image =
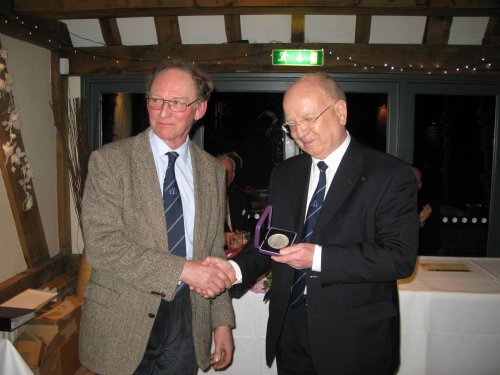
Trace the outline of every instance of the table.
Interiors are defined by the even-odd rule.
[[[402,338],[401,349],[401,366],[398,374],[405,375],[472,375],[500,375],[500,259],[482,258],[420,257],[416,272],[410,279],[399,281]],[[426,264],[442,265],[433,268],[444,268],[447,264],[464,265],[471,272],[451,271],[428,271],[424,268]]]
[[[426,257],[422,256],[418,260],[416,271],[412,277],[399,282],[402,338],[401,347],[401,366],[397,375],[500,375],[500,258],[488,258]],[[263,302],[263,294],[248,292],[240,299],[233,300],[237,327],[234,331],[235,349],[233,364],[223,373],[229,375],[259,375],[276,374],[275,362],[270,369],[265,363],[265,340],[268,311],[268,305]],[[448,267],[453,270],[441,271],[429,271],[424,267],[441,269]],[[457,270],[462,267],[468,268],[467,272]],[[211,369],[207,374],[218,374]]]
[[[33,375],[32,371],[24,361],[23,359],[9,340],[0,338],[0,374]]]

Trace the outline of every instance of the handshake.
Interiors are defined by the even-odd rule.
[[[190,289],[197,292],[206,298],[214,298],[232,286],[237,279],[235,268],[227,261],[215,257],[208,257],[202,260],[186,260],[181,277],[181,281],[190,286]],[[279,255],[271,256],[272,261],[283,264],[287,264],[291,267],[298,270],[303,269],[311,269],[313,265],[315,245],[311,243],[299,243],[284,248],[280,250]]]
[[[195,291],[206,298],[214,298],[232,286],[236,279],[236,272],[233,266],[225,260],[214,257],[208,257],[201,260],[187,260],[181,275],[181,281],[190,286],[190,289]]]

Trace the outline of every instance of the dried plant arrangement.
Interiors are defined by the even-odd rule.
[[[63,108],[57,109],[52,106],[55,124],[62,138],[64,154],[64,158],[69,170],[72,193],[76,212],[80,226],[81,228],[81,210],[83,193],[85,181],[87,174],[87,168],[89,153],[87,149],[86,135],[87,123],[87,108],[84,100],[80,98],[72,98],[65,102],[60,102]]]

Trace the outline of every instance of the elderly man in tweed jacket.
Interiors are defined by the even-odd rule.
[[[211,365],[217,369],[226,367],[232,360],[233,344],[231,330],[234,326],[234,313],[227,293],[222,293],[231,283],[227,276],[216,267],[203,265],[201,261],[208,256],[224,257],[223,247],[224,243],[223,231],[225,199],[225,172],[216,160],[188,139],[189,132],[194,122],[204,115],[213,86],[209,78],[189,64],[173,61],[159,66],[150,76],[147,98],[150,128],[134,137],[108,144],[93,153],[90,160],[83,202],[83,230],[86,255],[93,270],[85,294],[80,339],[80,359],[85,366],[100,374],[112,375],[175,374],[194,374],[198,367],[205,369]],[[181,196],[186,238],[186,258],[170,254],[161,187],[168,162],[165,153],[174,151],[179,155],[175,164],[175,172]],[[201,286],[208,288],[211,300],[189,290]],[[212,336],[214,340],[214,354],[210,355]]]

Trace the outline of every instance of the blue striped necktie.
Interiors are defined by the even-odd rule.
[[[306,243],[310,243],[315,225],[320,213],[324,199],[326,187],[326,174],[325,172],[328,166],[325,162],[321,161],[317,163],[320,173],[318,184],[315,190],[308,207],[306,219],[304,225],[304,234],[301,242]],[[300,270],[295,270],[290,299],[290,307],[293,308],[298,306],[305,300],[306,274],[305,268]]]
[[[179,154],[175,152],[168,152],[169,161],[164,181],[163,192],[164,213],[166,218],[169,249],[170,253],[176,255],[183,257],[186,257],[186,249],[184,225],[182,202],[179,189],[175,177],[175,162]]]

